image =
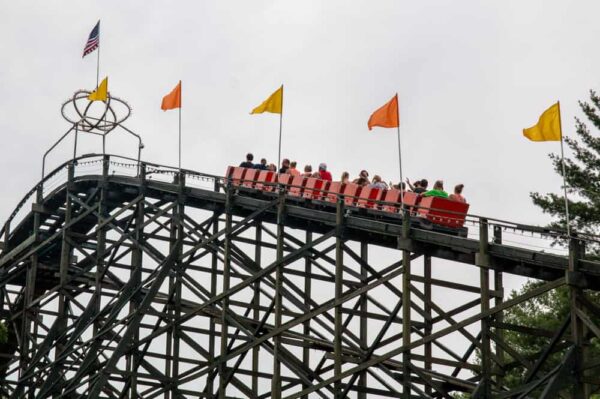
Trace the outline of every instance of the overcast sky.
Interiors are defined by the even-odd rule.
[[[529,191],[559,191],[561,180],[553,171],[547,153],[559,150],[558,143],[531,143],[522,137],[521,129],[535,123],[541,112],[557,100],[561,101],[565,135],[573,135],[573,117],[580,114],[577,101],[599,86],[600,55],[597,51],[599,1],[514,1],[492,2],[468,1],[216,1],[166,3],[153,1],[45,2],[23,3],[0,0],[0,91],[0,168],[3,186],[0,199],[0,221],[4,221],[23,194],[39,180],[43,152],[69,128],[60,115],[60,104],[79,88],[93,89],[96,83],[96,52],[82,59],[82,49],[95,22],[101,18],[100,77],[109,76],[109,92],[129,102],[134,114],[125,124],[144,138],[144,160],[177,165],[177,111],[160,111],[161,97],[183,80],[183,167],[222,175],[228,164],[239,164],[247,150],[275,162],[277,155],[278,115],[249,115],[249,111],[284,83],[283,155],[304,164],[326,162],[336,178],[346,169],[354,177],[363,167],[389,180],[398,178],[396,129],[366,129],[369,114],[399,92],[404,176],[445,180],[447,190],[462,182],[473,213],[531,224],[545,224],[550,220],[530,204]],[[115,136],[108,141],[108,152],[135,155],[137,145],[125,136]],[[60,147],[50,160],[50,168],[72,155],[71,141]],[[99,138],[82,138],[80,152],[101,152]]]
[[[396,129],[367,129],[368,115],[399,93],[403,171],[410,178],[444,179],[447,190],[463,182],[471,213],[529,224],[545,224],[551,221],[530,203],[529,191],[560,192],[561,177],[553,172],[548,152],[559,152],[559,143],[533,143],[522,137],[522,128],[532,126],[544,110],[560,99],[564,134],[574,136],[574,117],[581,114],[576,101],[586,99],[589,91],[600,87],[600,53],[598,49],[600,1],[529,0],[525,1],[382,1],[316,0],[290,1],[259,0],[180,2],[136,1],[51,1],[23,2],[0,0],[0,177],[0,224],[4,222],[19,200],[40,179],[42,155],[70,126],[60,115],[60,105],[78,89],[95,89],[97,51],[82,59],[81,54],[90,31],[100,18],[100,76],[109,76],[109,92],[131,104],[134,115],[124,124],[144,138],[143,160],[177,166],[177,111],[160,111],[161,98],[183,80],[183,167],[222,176],[228,164],[239,164],[247,151],[276,162],[279,119],[275,114],[249,115],[250,111],[284,83],[283,156],[298,161],[300,167],[326,162],[336,179],[346,169],[354,178],[362,168],[383,176],[386,181],[399,179]],[[137,144],[125,135],[110,137],[107,152],[135,156]],[[72,156],[71,140],[51,155],[48,170]],[[96,136],[81,137],[79,153],[101,152],[101,142]],[[518,287],[522,279],[509,276],[504,280],[509,288]],[[453,274],[468,267],[453,265],[440,273]],[[471,267],[468,282],[478,284],[478,275]],[[462,300],[458,296],[445,299],[449,303]]]

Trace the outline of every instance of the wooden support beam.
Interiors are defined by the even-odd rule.
[[[570,359],[575,369],[575,381],[573,389],[573,399],[583,399],[589,397],[590,391],[590,387],[582,381],[583,377],[582,365],[584,360],[584,347],[585,325],[580,317],[577,317],[581,307],[579,298],[583,295],[581,288],[576,284],[569,285],[571,321],[571,334],[574,345]],[[570,238],[569,245],[569,265],[566,274],[567,281],[569,281],[568,276],[575,274],[579,271],[579,261],[582,257],[582,243],[576,236]]]
[[[402,394],[402,399],[411,399],[411,371],[410,366],[411,360],[409,347],[411,343],[411,309],[410,305],[411,301],[410,287],[411,283],[411,265],[410,252],[407,250],[402,250],[402,257],[403,272],[402,277],[402,341],[403,345],[406,349],[402,352],[403,374],[402,385],[403,389]],[[405,241],[410,239],[410,219],[408,210],[403,210],[403,220],[402,237]]]
[[[344,261],[344,249],[343,245],[344,225],[344,203],[341,198],[337,200],[336,217],[336,225],[337,229],[336,240],[335,265],[335,282],[334,295],[335,301],[339,303],[335,308],[334,313],[335,317],[334,324],[334,375],[337,376],[341,374],[342,370],[342,353],[343,319],[341,298],[343,293]],[[335,381],[334,390],[336,399],[342,397],[342,379]]]
[[[367,348],[368,332],[368,323],[369,319],[366,315],[368,312],[368,299],[366,293],[360,296],[360,313],[361,311],[359,332],[360,336],[360,343],[363,348]],[[361,274],[361,281],[365,282],[368,277],[368,272],[365,265],[368,264],[368,251],[369,247],[367,242],[363,241],[360,244],[360,258],[362,262],[360,266]],[[358,386],[360,389],[357,395],[357,399],[367,399],[367,394],[363,389],[368,386],[368,382],[367,371],[362,371],[359,376]]]
[[[391,397],[448,397],[454,392],[475,392],[477,396],[516,397],[543,390],[547,398],[570,386],[569,373],[575,369],[585,397],[600,361],[585,356],[589,340],[600,334],[599,324],[592,320],[600,309],[587,301],[581,290],[600,281],[597,264],[578,255],[568,262],[566,258],[502,244],[500,222],[481,220],[494,228],[492,243],[481,231],[479,240],[423,229],[418,220],[405,215],[392,218],[374,210],[340,211],[324,202],[260,193],[239,187],[210,191],[181,183],[194,173],[185,170],[175,182],[151,181],[141,190],[142,179],[108,175],[108,162],[102,159],[106,172],[103,178],[78,175],[35,209],[13,232],[3,234],[7,249],[0,257],[0,309],[6,317],[17,347],[0,360],[0,384],[11,397],[99,395],[110,397],[147,396],[174,399],[185,395],[204,397],[296,398]],[[504,310],[567,282],[577,323],[568,322],[563,332],[513,325],[502,320]],[[433,256],[479,266],[479,286],[466,284],[461,276],[433,279],[431,263]],[[505,343],[504,328],[550,338],[551,344],[542,352],[526,356]],[[554,281],[525,296],[504,301],[504,272]],[[508,394],[503,387],[502,372],[519,366],[519,362],[530,368],[530,381]],[[436,297],[434,286],[479,297],[452,309]],[[560,366],[544,376],[540,371],[549,354],[564,350],[573,341],[573,350]],[[448,344],[455,336],[469,340],[460,351]],[[424,256],[423,274],[415,275],[413,259]],[[481,352],[481,366],[472,360],[478,347]],[[387,248],[386,258],[378,257],[377,247]],[[63,301],[64,320],[56,307]],[[187,388],[201,381],[203,388]],[[480,380],[468,379],[472,371]]]
[[[227,199],[225,207],[226,216],[225,225],[224,250],[223,278],[222,287],[223,292],[227,292],[230,288],[231,258],[231,244],[232,224],[231,203],[235,189],[229,185],[226,189]],[[229,310],[229,296],[224,295],[221,302],[222,304],[221,330],[220,347],[219,356],[223,358],[227,356],[228,348],[228,324],[226,315]],[[227,361],[220,363],[219,372],[219,382],[218,395],[219,399],[226,399],[226,393]]]
[[[284,221],[285,203],[283,193],[280,193],[277,211],[278,216],[277,221],[277,251],[276,256],[277,266],[275,270],[275,311],[274,323],[275,329],[281,328],[282,322],[283,303],[282,298],[283,283],[284,277],[283,278],[284,238]],[[281,365],[281,360],[283,349],[280,335],[276,334],[273,338],[273,377],[271,387],[271,394],[274,399],[282,399]]]

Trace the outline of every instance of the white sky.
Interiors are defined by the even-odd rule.
[[[335,179],[346,169],[354,177],[363,167],[389,181],[398,179],[396,130],[388,129],[367,130],[368,115],[399,92],[404,175],[412,178],[445,179],[447,190],[462,182],[473,213],[530,224],[545,224],[550,220],[531,204],[529,191],[560,191],[561,178],[552,169],[547,153],[559,151],[558,143],[532,143],[522,137],[521,130],[534,124],[541,113],[558,99],[562,102],[564,135],[574,135],[573,118],[580,113],[577,103],[600,84],[600,54],[598,50],[600,1],[426,1],[207,1],[199,2],[117,1],[74,2],[42,1],[28,3],[0,0],[0,180],[0,224],[5,220],[21,197],[40,179],[42,155],[69,127],[60,114],[60,104],[79,88],[94,89],[96,81],[96,52],[82,59],[81,54],[91,28],[101,19],[101,78],[108,75],[110,94],[129,101],[135,113],[125,124],[143,137],[145,161],[177,165],[177,111],[161,112],[160,101],[181,78],[183,82],[183,167],[222,175],[229,164],[239,164],[247,151],[276,162],[279,120],[277,114],[249,115],[249,111],[284,83],[283,155],[300,164],[327,162]],[[109,139],[108,152],[135,156],[136,143],[125,136]],[[51,156],[50,169],[73,154],[70,141]],[[80,152],[102,152],[99,138],[82,139]]]
[[[497,2],[457,1],[404,2],[396,1],[278,1],[180,2],[167,6],[162,2],[38,2],[28,5],[0,0],[0,91],[0,171],[3,187],[0,193],[0,224],[5,220],[19,200],[40,178],[42,154],[70,127],[60,114],[60,106],[76,89],[96,87],[96,52],[81,59],[82,49],[95,22],[101,18],[101,78],[109,75],[109,91],[132,104],[134,114],[125,124],[143,137],[145,161],[177,165],[177,111],[161,112],[160,101],[181,78],[183,82],[183,167],[209,173],[223,174],[227,165],[240,163],[247,151],[276,163],[279,119],[275,114],[250,115],[249,111],[284,83],[283,155],[303,165],[327,162],[335,179],[346,169],[354,177],[363,167],[389,181],[399,178],[396,129],[367,130],[368,115],[399,92],[404,177],[445,180],[448,191],[457,183],[465,183],[465,194],[471,205],[470,213],[530,224],[546,224],[550,219],[531,204],[529,191],[560,191],[561,179],[552,169],[547,153],[560,151],[558,143],[532,143],[522,137],[521,129],[533,125],[541,113],[556,100],[561,100],[565,136],[574,134],[573,117],[581,114],[577,102],[599,83],[600,55],[594,51],[600,29],[595,18],[600,11],[600,2],[512,1]],[[129,136],[116,134],[108,140],[107,152],[135,156],[137,148]],[[67,141],[50,156],[47,171],[72,156],[72,141]],[[80,138],[79,153],[101,152],[101,140],[95,136]]]
[[[249,116],[249,111],[284,82],[283,155],[297,160],[299,164],[327,162],[334,176],[347,169],[354,176],[362,167],[396,181],[398,173],[395,129],[367,131],[366,123],[370,113],[399,92],[404,175],[413,178],[444,179],[448,189],[462,181],[473,213],[534,224],[543,224],[549,220],[530,204],[529,191],[558,190],[561,180],[552,170],[546,153],[559,150],[557,143],[532,143],[521,137],[521,129],[535,123],[541,111],[560,98],[565,135],[573,134],[573,116],[580,113],[576,102],[599,84],[600,54],[594,51],[600,27],[595,19],[600,11],[599,2],[529,1],[480,2],[476,1],[305,1],[296,3],[280,1],[181,2],[167,6],[162,2],[36,2],[29,5],[2,0],[0,18],[0,136],[0,165],[3,187],[0,203],[0,220],[5,219],[23,193],[39,179],[42,153],[69,127],[59,114],[60,104],[78,88],[95,88],[96,53],[81,59],[84,42],[97,20],[101,19],[101,76],[109,75],[109,91],[133,105],[134,113],[126,124],[144,137],[144,160],[177,165],[177,111],[164,112],[159,109],[162,96],[169,92],[180,78],[183,82],[183,167],[222,174],[228,164],[238,163],[248,150],[275,162],[277,154],[278,115]],[[135,143],[115,137],[108,142],[108,151],[135,154]],[[72,150],[68,144],[53,156],[50,167],[67,159]],[[100,152],[99,139],[81,143],[81,152]]]

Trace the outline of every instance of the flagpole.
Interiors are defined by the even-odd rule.
[[[278,171],[281,166],[281,151],[282,131],[282,124],[283,106],[283,102],[284,94],[283,89],[283,85],[282,83],[281,90],[282,91],[281,96],[282,100],[281,107],[280,119],[279,140],[278,159],[276,171],[277,169]]]
[[[100,45],[98,44],[97,53],[97,79],[96,90],[100,89],[99,88],[99,78],[100,56]],[[102,136],[102,147],[103,157],[106,153],[106,149],[105,151],[106,143],[106,131],[105,131]],[[102,119],[101,118],[99,129],[103,130],[104,126],[103,125],[103,120],[106,113],[104,113]],[[98,31],[98,43],[99,43],[100,36],[100,31]]]
[[[180,80],[180,97],[179,116],[179,170],[181,173],[181,141],[182,143],[181,136],[181,108],[182,110],[181,98],[182,92],[181,94],[182,89],[181,82]]]
[[[100,58],[100,25],[99,27],[100,21],[98,21],[98,42],[97,61],[97,82],[96,87],[98,87],[99,83],[99,76]]]
[[[400,178],[399,187],[398,187],[401,192],[401,202],[403,205],[403,199],[404,191],[406,191],[402,189],[403,179],[402,169],[401,154],[400,128],[399,119],[399,105],[398,103],[397,112],[397,134],[398,148],[399,170],[399,176]],[[396,94],[396,98],[398,96],[397,92]]]
[[[100,57],[100,47],[101,49],[100,42],[100,21],[98,21],[98,37],[97,58],[97,71],[96,90],[100,89],[99,88],[99,79]],[[103,156],[106,154],[106,130],[102,136],[102,150]],[[104,116],[100,122],[100,130],[102,130],[104,126],[103,127],[103,122]]]
[[[98,46],[97,59],[97,82],[96,86],[98,89],[99,81],[99,76],[100,58],[100,46]]]
[[[569,213],[567,192],[566,173],[565,163],[564,159],[564,155],[562,127],[561,115],[560,106],[560,101],[557,101],[558,108],[558,112],[560,131],[560,136],[561,158],[563,181],[564,197],[565,201],[566,223],[567,234],[570,238],[570,220]]]

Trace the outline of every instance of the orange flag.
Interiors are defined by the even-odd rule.
[[[162,99],[161,109],[165,111],[170,109],[181,108],[181,82],[180,80],[176,87],[167,95]]]
[[[372,130],[372,127],[377,126],[387,128],[398,127],[399,125],[398,98],[397,93],[390,101],[378,109],[373,113],[369,119],[368,124],[369,130]]]

